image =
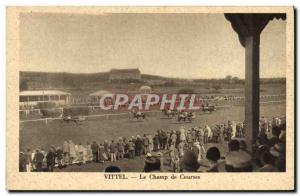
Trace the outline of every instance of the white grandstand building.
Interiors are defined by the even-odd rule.
[[[21,91],[19,94],[19,102],[20,108],[29,106],[31,107],[36,106],[40,103],[44,103],[49,102],[54,103],[58,106],[59,105],[65,105],[69,103],[70,98],[71,94],[66,92],[55,90],[32,90],[28,91]]]

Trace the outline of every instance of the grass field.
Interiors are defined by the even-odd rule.
[[[177,130],[182,126],[186,127],[203,126],[206,124],[213,125],[217,123],[224,123],[228,120],[232,120],[240,122],[244,120],[244,107],[240,106],[232,106],[234,107],[224,108],[211,113],[198,112],[196,117],[192,123],[177,122],[176,119],[168,119],[160,112],[148,114],[147,120],[134,120],[130,118],[129,114],[110,117],[101,117],[89,118],[85,121],[81,122],[77,125],[74,123],[67,123],[60,120],[52,120],[45,123],[45,121],[31,122],[20,123],[20,149],[24,150],[28,148],[32,149],[39,148],[43,148],[46,150],[52,145],[57,146],[61,146],[65,140],[72,140],[76,143],[80,142],[84,144],[87,142],[97,141],[99,143],[105,140],[116,139],[121,136],[128,137],[139,135],[143,135],[145,133],[150,134],[154,134],[157,129],[172,130]],[[281,104],[265,104],[260,107],[261,116],[269,118],[273,116],[285,116],[285,104]]]

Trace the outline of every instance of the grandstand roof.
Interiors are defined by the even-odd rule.
[[[49,95],[70,95],[70,93],[65,92],[57,90],[32,90],[28,91],[22,91],[18,94],[21,96],[34,96]]]
[[[111,92],[104,90],[101,90],[94,92],[88,95],[93,96],[102,96],[106,94],[113,94]]]

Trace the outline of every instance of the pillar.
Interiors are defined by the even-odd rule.
[[[258,33],[254,33],[254,35],[248,36],[245,39],[245,123],[246,133],[245,138],[250,150],[253,143],[253,139],[256,138],[257,134],[259,130],[259,93],[260,95],[259,87],[260,89],[259,82],[260,84],[259,77],[259,54],[260,36]]]

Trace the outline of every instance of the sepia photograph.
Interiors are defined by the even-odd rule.
[[[9,189],[46,189],[131,190],[162,190],[166,189],[185,190],[294,190],[294,34],[294,7],[234,7],[155,7],[7,7],[7,86],[8,96],[16,97],[7,101],[7,141],[7,175]],[[52,185],[47,184],[47,179],[60,179]],[[87,186],[84,182],[93,181],[92,176],[99,181]],[[72,180],[81,185],[67,187]],[[35,185],[35,180],[44,178],[40,185]],[[75,181],[78,177],[82,176],[83,182]],[[183,184],[193,182],[190,188]],[[212,183],[213,178],[221,184]],[[64,180],[58,187],[54,185]],[[169,184],[162,188],[162,183]],[[203,187],[203,181],[208,185]]]

